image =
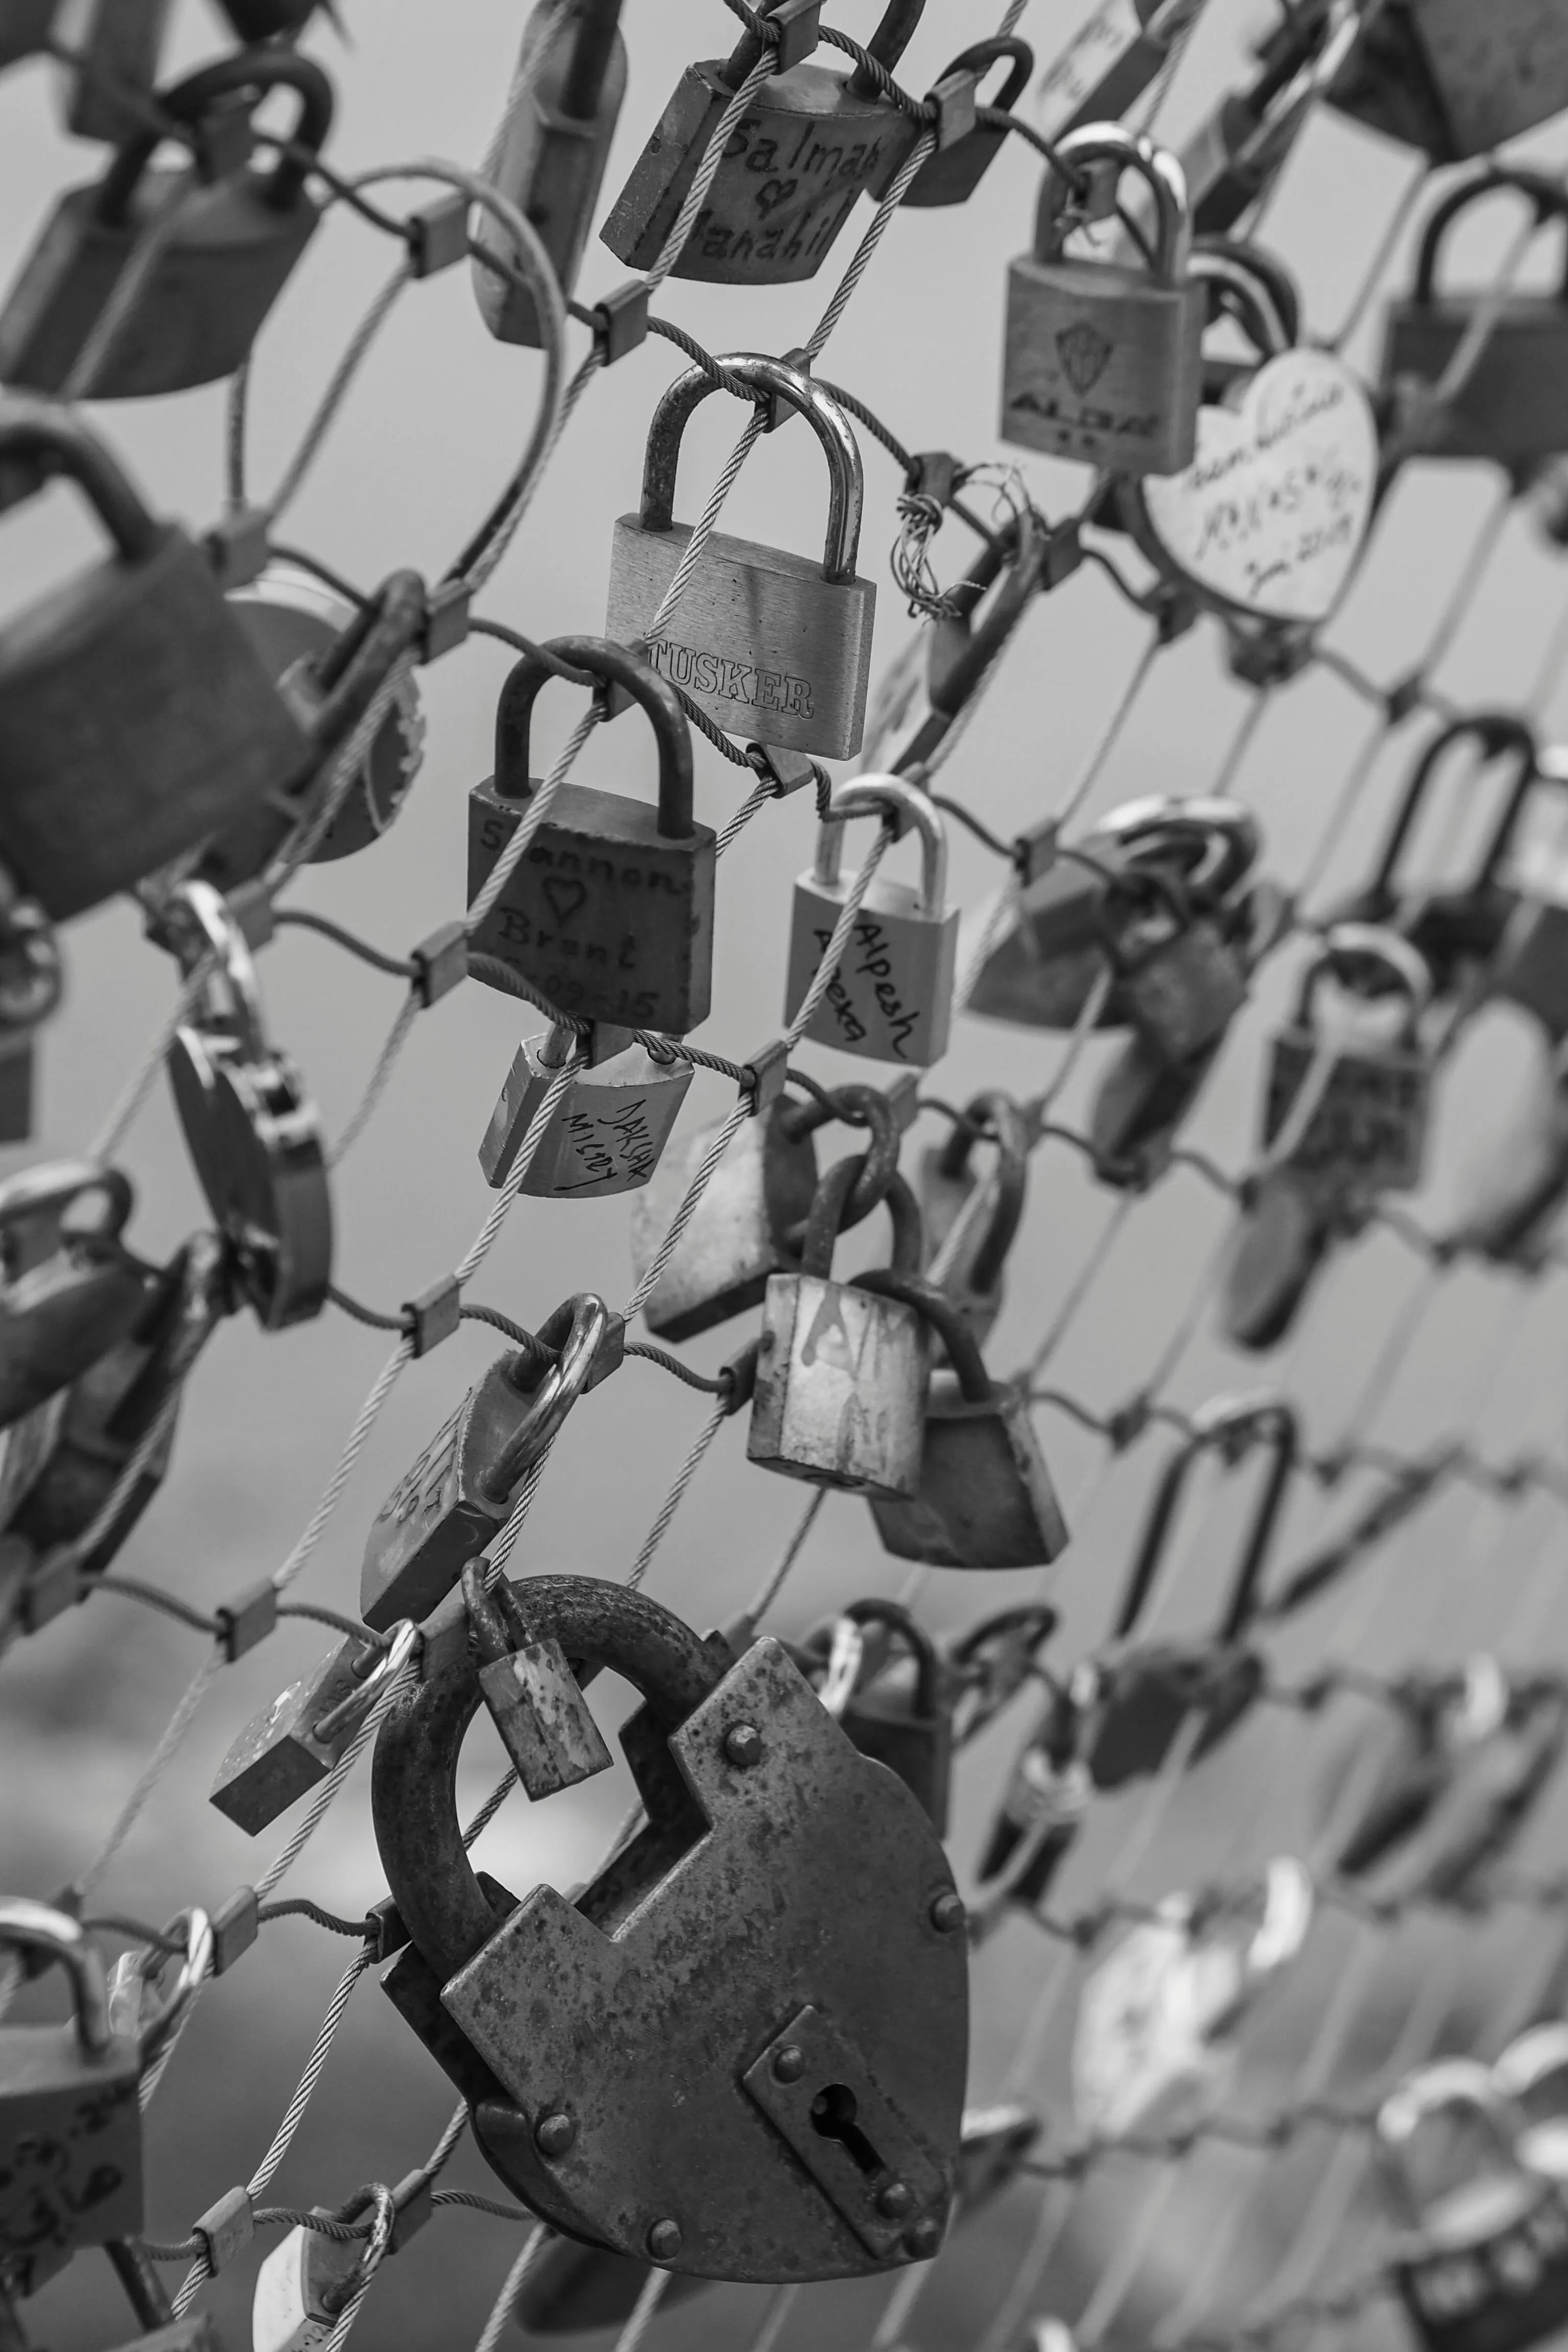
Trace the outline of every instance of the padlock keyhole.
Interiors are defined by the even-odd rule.
[[[859,2170],[869,2177],[882,2173],[887,2168],[869,2139],[857,2123],[858,2102],[852,2090],[847,2084],[828,2084],[813,2098],[809,2111],[813,2129],[821,2136],[840,2143]]]

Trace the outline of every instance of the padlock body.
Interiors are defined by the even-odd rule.
[[[956,1175],[946,1171],[942,1149],[934,1146],[921,1156],[918,1190],[929,1267],[942,1253],[950,1234],[973,1198],[979,1180],[967,1166]],[[989,1216],[984,1205],[968,1230],[939,1286],[954,1304],[982,1346],[991,1334],[1005,1301],[1002,1276],[983,1292],[975,1287],[973,1266],[988,1238]],[[939,1362],[944,1354],[938,1340],[934,1347]]]
[[[918,1700],[908,1691],[885,1691],[875,1686],[853,1696],[841,1715],[842,1728],[860,1753],[893,1770],[920,1803],[939,1836],[947,1835],[952,1768],[952,1720],[942,1713],[922,1714]]]
[[[1426,2352],[1520,2352],[1560,2332],[1568,2318],[1568,2211],[1556,2187],[1518,2173],[1468,2182],[1429,2210],[1420,2251],[1394,2262],[1394,2273],[1398,2291]]]
[[[479,1668],[479,1687],[526,1795],[536,1801],[610,1769],[613,1760],[558,1642],[547,1637]]]
[[[933,1381],[926,1413],[922,1464],[917,1493],[908,1501],[871,1496],[871,1509],[883,1547],[894,1556],[956,1569],[977,1570],[1037,1567],[1052,1562],[1068,1545],[1068,1530],[1021,1392],[999,1388],[988,1402],[969,1402],[951,1375],[939,1375]]]
[[[781,1098],[739,1129],[715,1169],[693,1215],[642,1309],[647,1327],[658,1337],[684,1340],[761,1303],[770,1276],[797,1269],[800,1247],[788,1237],[806,1219],[816,1181],[816,1153],[810,1135],[791,1136],[794,1108]],[[695,1132],[631,1208],[631,1247],[634,1270],[639,1278],[657,1254],[674,1215],[715,1139],[716,1124]]]
[[[747,1449],[748,1459],[789,1475],[854,1492],[884,1492],[911,1499],[919,1490],[930,1354],[928,1326],[905,1304],[811,1275],[771,1276],[764,1297],[760,1356]]]
[[[769,285],[798,282],[815,276],[862,192],[910,152],[920,126],[886,100],[855,97],[847,76],[807,60],[772,78],[758,90],[728,141],[721,162],[673,272],[679,277],[724,284]],[[602,242],[630,268],[647,271],[658,259],[721,116],[735,93],[723,82],[719,60],[689,67],[600,232]]]
[[[1131,1037],[1105,1070],[1092,1103],[1089,1132],[1098,1180],[1119,1188],[1139,1190],[1166,1172],[1181,1125],[1194,1107],[1218,1052],[1218,1042],[1184,1060],[1173,1060],[1141,1035]]]
[[[914,176],[901,200],[903,205],[918,208],[946,207],[963,204],[972,197],[997,156],[1008,133],[999,129],[982,125],[956,139],[951,145],[930,155]],[[904,156],[900,154],[893,167],[881,174],[877,185],[869,191],[876,201],[882,202]]]
[[[1439,160],[1458,160],[1488,153],[1495,147],[1553,118],[1568,107],[1568,23],[1553,0],[1494,0],[1494,5],[1479,9],[1469,0],[1419,0],[1413,11],[1414,31],[1436,88],[1449,136],[1449,152]]]
[[[60,0],[12,0],[0,25],[0,68],[47,49]]]
[[[595,113],[586,120],[563,112],[561,101],[578,35],[578,18],[569,14],[559,17],[530,83],[508,112],[491,178],[497,192],[521,211],[538,233],[565,298],[573,293],[626,89],[627,63],[624,39],[616,27]],[[539,348],[542,336],[532,292],[476,259],[471,266],[475,294],[484,323],[498,340]],[[512,245],[500,223],[484,207],[475,207],[472,236],[480,251],[508,259]]]
[[[208,1801],[250,1836],[258,1833],[326,1777],[347,1745],[350,1731],[326,1742],[315,1738],[314,1725],[360,1686],[353,1668],[364,1657],[364,1644],[347,1639],[310,1673],[292,1685],[245,1727],[220,1764]]]
[[[578,1018],[683,1035],[707,1017],[710,1003],[716,835],[700,824],[684,839],[661,835],[652,804],[570,782],[563,785],[498,900],[471,938],[469,951],[497,957],[542,991],[552,1004]],[[528,799],[502,796],[491,778],[473,789],[469,801],[468,898],[477,897],[527,810]]]
[[[116,2035],[100,2055],[83,2049],[73,2022],[64,2025],[7,2026],[0,2030],[0,2261],[52,2250],[63,2250],[139,2234],[143,2225],[139,2053],[134,2041]]]
[[[133,562],[113,557],[63,582],[0,629],[0,763],[7,781],[0,814],[0,857],[57,922],[87,910],[184,854],[274,790],[285,790],[312,758],[310,745],[225,604],[205,558],[179,528],[163,524],[150,559]]]
[[[1163,289],[1142,268],[1068,258],[1047,263],[1025,254],[1010,264],[1000,433],[1013,444],[1082,461],[1121,475],[1174,474],[1185,469],[1194,455],[1205,296],[1197,283]]]
[[[1289,1154],[1289,1169],[1310,1183],[1364,1193],[1418,1188],[1422,1178],[1431,1091],[1431,1065],[1416,1049],[1362,1045],[1341,1049],[1312,1112]],[[1272,1044],[1264,1109],[1262,1141],[1266,1150],[1280,1136],[1302,1084],[1310,1082],[1321,1049],[1318,1034],[1306,1026],[1294,1026],[1278,1034]]]
[[[1328,1180],[1300,1175],[1289,1166],[1271,1170],[1258,1180],[1241,1218],[1226,1274],[1222,1314],[1226,1337],[1235,1345],[1258,1349],[1274,1347],[1289,1330],[1340,1231],[1355,1229],[1353,1202],[1336,1199]]]
[[[296,2225],[265,2258],[258,2272],[252,2304],[252,2352],[321,2352],[342,2314],[329,2311],[321,2297],[329,2288],[341,2287],[364,2258],[363,2241],[335,2241],[303,2225]]]
[[[689,694],[723,730],[825,758],[852,757],[861,749],[876,602],[876,585],[862,577],[840,584],[823,579],[821,561],[714,530],[668,624],[668,630],[640,648],[648,664]],[[614,534],[605,635],[627,646],[644,638],[687,551],[691,527],[678,523],[664,530],[647,530],[637,515],[619,517]]]
[[[48,393],[60,393],[130,259],[141,231],[177,205],[179,224],[158,253],[121,333],[115,336],[88,389],[95,400],[153,396],[223,380],[240,365],[319,224],[319,208],[305,196],[282,210],[261,201],[264,174],[247,171],[204,189],[184,171],[144,173],[124,226],[97,220],[98,189],[76,188],[62,197],[0,311],[0,383]]]
[[[319,1120],[290,1060],[269,1049],[248,1060],[235,1039],[210,1030],[182,1025],[166,1055],[174,1102],[193,1161],[216,1221],[234,1246],[239,1286],[263,1328],[273,1331],[316,1317],[326,1304],[334,1253],[331,1202]]]
[[[532,1197],[594,1199],[631,1192],[650,1182],[692,1079],[692,1064],[677,1059],[662,1064],[635,1043],[602,1062],[577,1070],[560,1098],[519,1189]],[[478,1154],[487,1182],[498,1189],[506,1183],[557,1070],[541,1057],[547,1040],[531,1037],[519,1045]]]
[[[511,1358],[498,1358],[395,1486],[371,1527],[362,1568],[361,1612],[368,1625],[382,1632],[405,1616],[422,1621],[458,1582],[463,1566],[489,1538],[508,1516],[509,1496],[491,1495],[483,1483],[532,1406],[532,1391],[519,1388],[508,1371]]]
[[[152,1350],[133,1333],[83,1374],[60,1401],[64,1412],[15,1508],[7,1512],[0,1503],[0,1521],[28,1539],[42,1555],[58,1544],[73,1543],[87,1530],[113,1491],[145,1432],[141,1415],[129,1426],[123,1413]],[[171,1419],[108,1527],[78,1562],[84,1580],[101,1573],[125,1541],[161,1485],[173,1450],[174,1425]]]
[[[924,912],[917,888],[878,875],[863,898],[846,950],[805,1032],[807,1037],[867,1058],[922,1069],[941,1058],[949,1040],[960,910],[933,915]],[[853,885],[847,880],[826,885],[809,871],[796,880],[793,904],[784,1018],[793,1021],[811,986]]]
[[[1419,454],[1454,459],[1490,459],[1509,468],[1527,467],[1568,450],[1568,301],[1559,297],[1516,293],[1507,298],[1464,383],[1444,404]],[[1485,300],[1490,310],[1491,296],[1452,296],[1425,303],[1406,297],[1389,307],[1381,368],[1381,387],[1390,392],[1403,376],[1433,385],[1441,379]]]
[[[157,81],[160,55],[172,0],[79,0],[79,5],[56,5],[53,35],[70,53],[85,57],[89,71],[66,68],[68,95],[65,110],[66,128],[75,136],[117,145],[143,128],[145,106]]]
[[[1119,975],[1115,1008],[1141,1038],[1171,1065],[1184,1064],[1216,1042],[1246,1002],[1247,985],[1239,956],[1214,922],[1199,917],[1146,955],[1134,955]]]

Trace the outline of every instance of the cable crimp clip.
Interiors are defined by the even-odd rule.
[[[464,922],[456,919],[437,929],[412,950],[410,960],[415,967],[415,987],[422,1006],[426,1010],[467,978],[468,966],[468,935]]]
[[[468,222],[472,201],[467,192],[454,190],[432,200],[411,214],[405,224],[410,276],[419,280],[451,268],[468,257],[469,247]]]
[[[411,1343],[415,1358],[422,1357],[458,1332],[460,1319],[460,1286],[456,1275],[450,1273],[414,1299],[404,1303],[401,1309],[404,1335]]]
[[[787,1047],[784,1039],[775,1038],[753,1054],[742,1066],[746,1079],[745,1088],[751,1115],[759,1116],[772,1106],[783,1094],[787,1076]]]
[[[417,657],[422,664],[430,664],[466,641],[470,630],[471,585],[461,580],[448,580],[428,592],[424,617],[417,640]]]
[[[217,1606],[214,1612],[218,1627],[217,1638],[226,1663],[234,1664],[273,1633],[278,1622],[279,1592],[271,1580],[267,1578],[229,1603]]]
[[[248,2189],[237,2185],[227,2191],[192,2224],[192,2234],[201,2241],[208,2269],[215,2276],[225,2270],[251,2242],[255,2233],[254,2208]]]
[[[243,1885],[236,1889],[212,1915],[213,1948],[213,1975],[224,1974],[257,1940],[259,1929],[259,1898],[254,1886]]]
[[[592,308],[590,315],[594,324],[595,349],[604,365],[611,366],[644,343],[648,338],[650,290],[645,278],[638,277],[625,282]]]

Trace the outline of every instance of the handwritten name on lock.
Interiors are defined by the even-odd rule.
[[[643,985],[641,943],[629,910],[642,902],[689,903],[693,896],[687,876],[667,863],[607,845],[602,853],[588,854],[536,841],[525,854],[489,918],[495,950],[505,959],[509,949],[529,954],[530,967],[545,972],[540,985],[554,1003],[575,1012],[592,974],[596,990],[618,982],[615,1013],[628,1025],[647,1025],[658,1018],[658,997],[654,986]],[[475,830],[481,877],[496,861],[510,837],[511,824],[500,814],[487,814]],[[694,908],[683,926],[684,936],[696,940],[703,926]]]
[[[628,1186],[645,1183],[657,1166],[666,1127],[661,1123],[657,1134],[647,1117],[647,1096],[639,1094],[609,1114],[597,1114],[584,1110],[568,1111],[562,1118],[557,1177],[552,1190],[559,1195],[591,1190],[611,1181]]]
[[[907,995],[900,985],[889,932],[875,915],[862,915],[856,922],[848,947],[826,991],[825,1008],[837,1034],[832,1041],[856,1049],[869,1044],[872,1057],[899,1062],[911,1061],[910,1043],[924,1028],[930,1008],[922,1000]],[[818,963],[831,942],[834,926],[816,926],[812,934]]]

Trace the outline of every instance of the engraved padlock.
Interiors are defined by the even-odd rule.
[[[0,383],[55,393],[64,389],[131,264],[156,226],[158,241],[121,330],[110,338],[84,390],[98,400],[165,394],[224,379],[240,366],[320,222],[320,206],[308,191],[305,153],[291,152],[263,172],[247,164],[204,185],[194,163],[163,173],[150,169],[162,132],[140,128],[124,140],[102,180],[63,195],[0,310]],[[161,94],[159,103],[179,121],[197,126],[216,108],[243,96],[252,108],[272,89],[289,89],[300,100],[290,150],[318,151],[331,125],[332,88],[319,65],[288,48],[264,47],[222,59]]]
[[[479,1163],[487,1182],[498,1190],[507,1183],[536,1117],[563,1066],[571,1058],[572,1074],[518,1188],[527,1195],[560,1199],[595,1199],[636,1191],[652,1180],[690,1084],[694,1065],[670,1050],[659,1055],[639,1038],[607,1024],[594,1024],[584,1034],[557,1024],[543,1036],[524,1039],[514,1056],[479,1147]]]
[[[116,144],[143,126],[155,83],[172,0],[52,0],[52,23],[46,28],[45,44],[62,53],[65,126],[74,136]],[[18,13],[25,17],[31,12],[26,0]]]
[[[939,149],[925,159],[902,195],[902,205],[924,208],[943,207],[968,202],[994,160],[1008,134],[1007,124],[973,119],[979,98],[978,80],[1004,61],[1008,71],[989,107],[994,113],[1010,114],[1026,88],[1034,68],[1034,54],[1028,44],[1013,34],[986,38],[967,47],[944,68],[931,94],[938,108]],[[869,192],[878,202],[884,200],[903,160],[901,156],[887,163]],[[943,139],[942,111],[949,104],[967,117],[967,126]]]
[[[368,1717],[385,1687],[418,1652],[419,1630],[407,1620],[392,1627],[384,1642],[348,1636],[314,1668],[249,1720],[228,1748],[215,1777],[207,1801],[248,1835],[258,1834],[329,1776]]]
[[[524,27],[518,83],[497,137],[489,178],[496,191],[521,212],[537,232],[565,298],[573,293],[625,93],[628,63],[618,23],[621,0],[576,0],[564,12],[536,5]],[[537,347],[542,339],[535,301],[529,287],[477,257],[471,266],[475,295],[485,324],[499,341]],[[473,233],[479,254],[510,262],[515,247],[496,217],[480,208]]]
[[[622,794],[564,782],[495,903],[472,932],[471,951],[500,959],[566,1014],[682,1036],[707,1018],[710,1002],[716,835],[692,816],[692,750],[689,724],[672,687],[622,646],[587,636],[553,639],[543,652],[626,692],[651,723],[658,752],[657,809]],[[486,887],[540,787],[528,772],[531,711],[553,665],[527,655],[509,673],[497,708],[495,770],[469,796],[468,890],[470,905]]]
[[[1031,112],[1038,130],[1053,142],[1086,125],[1116,121],[1126,116],[1138,99],[1171,60],[1176,45],[1191,32],[1205,2],[1202,0],[1097,0],[1097,5],[1067,46],[1044,71],[1034,93]]]
[[[894,1771],[919,1801],[941,1838],[947,1835],[954,1736],[952,1712],[961,1687],[927,1632],[900,1604],[880,1598],[849,1603],[827,1633],[831,1643],[847,1628],[853,1662],[843,1680],[841,1698],[825,1687],[820,1695],[859,1752]],[[865,1630],[870,1626],[889,1634],[891,1653],[873,1674],[864,1671]]]
[[[968,2039],[963,1909],[931,1823],[895,1775],[860,1757],[775,1641],[756,1641],[738,1658],[723,1639],[704,1641],[644,1594],[585,1579],[533,1575],[519,1591],[533,1624],[572,1658],[627,1678],[647,1700],[622,1736],[649,1822],[573,1903],[538,1885],[517,1905],[477,1881],[462,1844],[454,1790],[460,1743],[480,1699],[471,1658],[458,1656],[395,1705],[377,1738],[372,1799],[376,1837],[393,1897],[412,1940],[386,1980],[406,2015],[424,1999],[433,2053],[461,2079],[479,2147],[511,2189],[551,2223],[624,2256],[696,2276],[777,2281],[858,2275],[931,2257],[940,2245],[951,2201]]]
[[[949,1297],[981,1345],[987,1339],[1003,1307],[1005,1263],[1020,1226],[1026,1202],[1031,1127],[1025,1111],[1005,1092],[990,1088],[972,1097],[944,1144],[924,1153],[920,1168],[919,1192],[929,1255],[926,1274]],[[983,1178],[972,1167],[974,1144],[982,1134],[996,1147],[994,1164]]]
[[[1568,106],[1568,28],[1552,0],[1502,0],[1480,9],[1470,0],[1421,0],[1417,7],[1374,20],[1352,68],[1330,93],[1335,107],[1384,133],[1421,149],[1438,164],[1478,157],[1553,118]]]
[[[147,1303],[148,1271],[128,1252],[121,1239],[135,1200],[130,1180],[117,1170],[85,1160],[46,1164],[23,1171],[0,1184],[0,1427],[8,1427],[70,1385],[127,1338]],[[91,1198],[98,1203],[96,1219],[72,1219],[72,1209]]]
[[[677,470],[684,429],[693,411],[720,386],[703,368],[694,366],[674,381],[656,406],[647,442],[639,511],[616,520],[612,550],[605,634],[624,644],[636,644],[657,670],[686,693],[722,729],[793,751],[838,759],[858,753],[863,734],[876,601],[876,585],[857,573],[863,493],[859,448],[846,413],[813,378],[782,360],[743,352],[725,354],[719,363],[763,401],[777,401],[804,417],[824,451],[830,499],[821,562],[720,531],[710,533],[667,633],[647,636],[691,538],[691,527],[674,520]]]
[[[481,1694],[525,1793],[534,1801],[582,1782],[612,1766],[612,1759],[559,1642],[551,1634],[536,1640],[528,1616],[525,1591],[521,1596],[502,1576],[489,1587],[481,1561],[472,1559],[462,1569],[461,1590],[470,1633],[480,1660],[478,1675]]]
[[[795,884],[784,1018],[794,1020],[815,981],[851,890],[841,871],[843,828],[852,817],[876,816],[897,835],[912,829],[921,842],[920,887],[876,875],[861,900],[847,945],[805,1034],[812,1039],[868,1058],[922,1069],[942,1057],[949,1041],[960,910],[946,907],[947,845],[942,819],[925,793],[902,777],[870,774],[835,785],[818,834],[816,862]]]
[[[1115,127],[1098,124],[1061,141],[1040,193],[1033,251],[1010,264],[1000,430],[1005,440],[1052,455],[1078,458],[1118,475],[1175,474],[1189,465],[1194,453],[1205,300],[1204,289],[1187,274],[1191,235],[1184,179],[1173,156]],[[1067,256],[1064,247],[1072,227],[1079,174],[1110,165],[1139,173],[1153,197],[1156,254],[1152,268]]]
[[[352,2303],[368,2285],[391,2246],[396,2216],[391,2189],[378,2183],[369,2184],[330,2219],[353,2221],[369,2206],[374,2210],[368,2238],[339,2241],[306,2224],[296,2224],[263,2261],[258,2273],[252,2301],[252,2352],[322,2352]]]
[[[720,164],[673,268],[676,276],[724,284],[771,285],[798,282],[815,276],[862,192],[907,158],[921,125],[893,103],[876,68],[892,73],[921,17],[924,0],[889,0],[867,46],[871,63],[845,73],[816,64],[816,9],[800,0],[767,0],[763,13],[784,19],[776,71],[757,89],[729,137]],[[741,85],[768,51],[762,39],[749,31],[729,58],[689,66],[600,232],[602,241],[629,268],[646,272],[658,261],[721,118]]]
[[[383,1505],[367,1538],[360,1589],[361,1613],[367,1623],[383,1632],[400,1618],[424,1619],[458,1582],[464,1564],[498,1532],[509,1515],[513,1490],[544,1453],[579,1397],[616,1366],[618,1328],[597,1297],[578,1293],[545,1319],[531,1347],[498,1359],[441,1427]]]

